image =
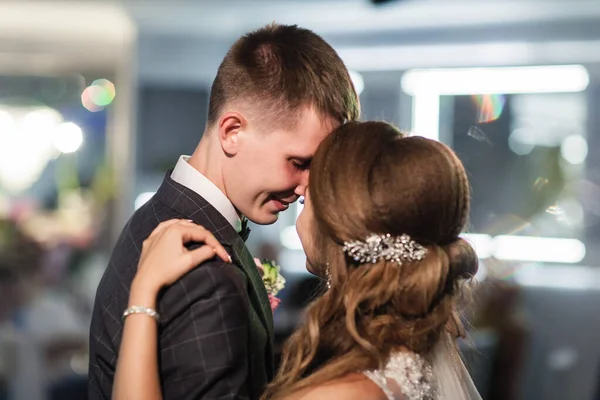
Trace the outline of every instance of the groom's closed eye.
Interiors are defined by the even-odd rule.
[[[292,159],[291,161],[295,168],[296,167],[297,169],[304,170],[309,169],[311,163],[311,159]]]

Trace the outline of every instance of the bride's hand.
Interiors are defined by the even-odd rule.
[[[212,233],[201,226],[187,220],[174,219],[160,223],[143,243],[142,252],[134,282],[137,287],[141,286],[146,290],[157,292],[163,287],[173,283],[196,266],[216,255],[226,262],[231,262],[230,256]],[[188,250],[184,245],[190,242],[200,242],[205,244],[193,250]]]

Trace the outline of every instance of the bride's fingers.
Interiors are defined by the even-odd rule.
[[[202,229],[206,229],[204,226],[196,223],[192,220],[181,220],[181,223],[188,226],[192,226],[197,227]]]
[[[214,257],[216,253],[215,249],[210,246],[206,245],[199,248],[193,250],[185,254],[182,259],[183,272],[187,272],[196,266]]]
[[[212,233],[200,226],[195,225],[193,226],[181,226],[181,235],[183,244],[191,241],[204,243],[206,245],[215,249],[215,253],[225,262],[231,262],[231,258],[225,249]]]
[[[156,236],[157,234],[170,226],[185,220],[177,219],[169,219],[171,220],[164,221],[157,225],[155,229],[153,231],[149,236],[148,238],[152,238]]]

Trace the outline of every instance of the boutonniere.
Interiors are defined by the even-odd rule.
[[[285,287],[286,280],[280,273],[280,266],[273,261],[263,260],[256,258],[254,260],[260,273],[268,295],[272,311],[274,311],[278,306],[281,300],[275,296]]]

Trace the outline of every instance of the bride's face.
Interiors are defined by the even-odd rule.
[[[316,270],[311,266],[316,264],[310,260],[314,260],[314,245],[312,232],[313,226],[314,216],[312,208],[309,190],[307,188],[304,199],[304,206],[302,211],[296,221],[296,229],[306,256],[306,267],[308,271],[314,274]]]

